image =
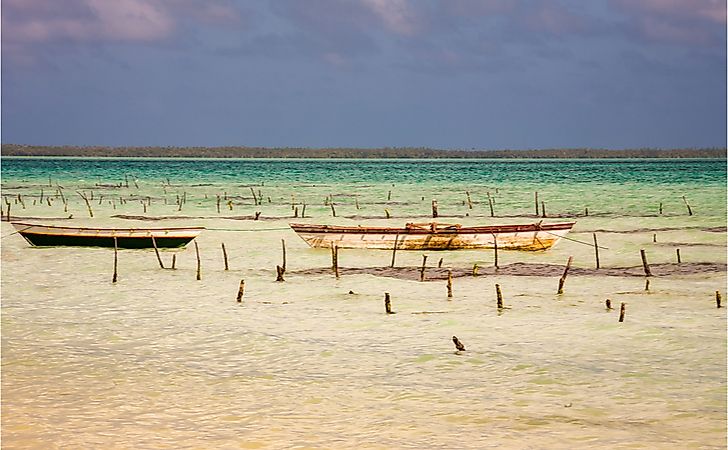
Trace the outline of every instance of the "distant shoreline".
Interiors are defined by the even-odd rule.
[[[572,148],[566,149],[488,150],[450,150],[423,148],[276,148],[254,147],[159,147],[43,146],[12,144],[2,144],[1,156],[44,157],[82,157],[189,158],[314,159],[336,158],[353,159],[540,159],[592,159],[615,158],[726,158],[726,148],[706,148],[660,149],[650,148],[613,150],[605,149]]]

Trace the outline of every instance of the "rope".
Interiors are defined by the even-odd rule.
[[[29,226],[22,229],[23,230],[18,230],[7,235],[0,237],[0,239],[4,239],[8,237],[12,236],[26,230],[33,227]]]
[[[561,238],[574,242],[589,246],[590,247],[594,247],[593,243],[589,243],[581,241],[565,236],[561,236]],[[549,231],[543,230],[541,228],[540,232],[551,234],[555,236],[560,236],[554,233],[550,233]],[[600,245],[599,244],[598,248],[603,249],[609,249],[608,247],[604,247]]]
[[[274,231],[291,230],[291,228],[289,227],[274,228],[252,229],[242,230],[244,229],[235,229],[219,228],[215,228],[205,227],[206,230],[218,231],[235,232],[246,232],[269,231]]]

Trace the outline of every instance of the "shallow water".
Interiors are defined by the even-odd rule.
[[[10,448],[726,448],[726,308],[715,308],[715,290],[726,296],[726,169],[724,161],[219,161],[55,160],[5,158],[2,162],[2,196],[11,203],[11,215],[59,225],[138,226],[207,226],[199,240],[203,280],[195,280],[195,247],[161,253],[167,266],[176,252],[177,270],[160,270],[153,251],[128,250],[119,252],[119,283],[111,284],[113,250],[80,248],[32,248],[2,222],[2,441]],[[442,221],[466,224],[534,222],[534,190],[553,219],[578,221],[568,238],[546,253],[499,252],[500,273],[494,271],[490,251],[427,252],[431,281],[416,280],[423,252],[397,252],[397,267],[412,267],[408,276],[396,277],[365,273],[390,266],[390,251],[340,250],[341,278],[333,276],[329,251],[310,249],[286,226],[290,222],[400,225],[406,222],[430,220],[431,199],[437,199]],[[593,234],[599,238],[601,267],[641,267],[639,249],[645,249],[650,263],[674,266],[678,247],[683,263],[711,263],[719,271],[665,276],[656,269],[646,292],[644,277],[594,274]],[[571,255],[575,262],[562,295],[555,295],[559,277],[538,272],[505,275],[515,263],[563,265]],[[442,257],[442,266],[464,274],[480,264],[479,276],[459,276],[454,281],[454,297],[448,301],[445,282],[435,268]],[[275,266],[281,263],[281,238],[287,245],[286,282],[275,283]],[[94,194],[92,219],[76,190]],[[501,285],[507,310],[497,311],[494,284]],[[395,315],[384,314],[383,292],[390,292]],[[241,278],[247,284],[243,303],[234,302]],[[468,350],[457,354],[450,338],[456,334]],[[228,250],[230,271],[223,271],[222,242]],[[627,303],[625,322],[617,322],[620,302]],[[170,217],[154,222],[117,216]],[[291,203],[301,211],[306,202],[306,218],[295,218]],[[56,187],[59,183],[68,202],[67,212]],[[250,186],[263,199],[254,206]],[[332,195],[336,217],[325,199]],[[617,309],[605,311],[607,297]],[[495,201],[492,219],[487,195]],[[689,217],[683,195],[694,213]],[[180,209],[176,196],[187,199]]]

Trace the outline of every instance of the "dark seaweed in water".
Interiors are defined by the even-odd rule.
[[[477,276],[496,275],[547,277],[558,277],[562,275],[565,266],[552,264],[520,263],[514,263],[497,268],[491,267],[479,267]],[[676,264],[667,263],[650,265],[652,275],[656,277],[677,276],[716,273],[725,272],[728,266],[722,263],[701,262]],[[420,267],[381,267],[351,268],[339,267],[340,275],[356,275],[363,274],[408,280],[420,280]],[[644,277],[644,272],[642,266],[618,267],[595,269],[570,267],[569,275],[576,276]],[[446,280],[448,276],[448,269],[442,268],[428,268],[426,281]],[[306,269],[290,272],[295,275],[323,275],[332,273],[330,267]],[[461,277],[472,276],[472,268],[452,268],[452,277]]]

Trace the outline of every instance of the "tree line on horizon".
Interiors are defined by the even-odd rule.
[[[89,146],[44,146],[13,144],[1,144],[1,156],[74,157],[183,157],[206,158],[350,158],[365,159],[398,158],[422,159],[435,158],[622,158],[726,158],[726,148],[683,148],[677,149],[645,148],[625,149],[571,148],[483,150],[441,149],[417,147],[348,148],[344,147],[318,148],[294,147],[250,147],[240,146],[218,147],[171,147],[155,146],[133,147]]]

